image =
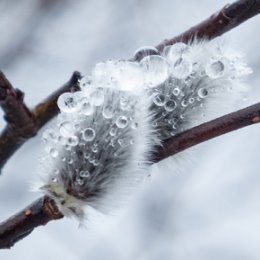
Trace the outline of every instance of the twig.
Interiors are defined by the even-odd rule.
[[[158,149],[154,155],[153,161],[156,162],[160,161],[166,158],[203,142],[230,132],[244,127],[250,125],[260,122],[260,103],[251,106],[237,111],[226,115],[211,121],[207,122],[195,127],[185,131],[169,139],[164,142],[162,147],[158,147]]]
[[[260,122],[260,103],[227,115],[212,121],[193,128],[175,136],[165,142],[162,148],[158,148],[157,152],[153,158],[155,163],[170,156],[202,142],[248,125],[254,124]],[[161,51],[166,46],[179,41],[189,42],[196,38],[206,38],[211,39],[224,33],[252,17],[260,12],[260,0],[241,0],[225,7],[219,12],[203,22],[180,35],[169,40],[166,40],[156,47]],[[52,220],[61,218],[62,214],[57,211],[54,201],[47,197],[43,197],[35,202],[24,210],[0,224],[0,248],[9,248],[26,236],[35,228]],[[0,138],[0,166],[1,168],[6,161],[26,140],[34,134],[58,112],[56,104],[57,97],[62,93],[71,90],[77,90],[80,77],[80,73],[74,73],[70,81],[60,89],[54,93],[32,111],[35,124],[35,128],[28,132],[28,136],[21,134],[17,137],[15,132],[9,126],[5,129]],[[134,58],[138,59],[142,56],[138,55]],[[48,211],[50,208],[55,210]]]
[[[166,39],[155,47],[161,52],[165,46],[171,45],[177,42],[191,42],[195,39],[212,39],[223,34],[232,29],[236,27],[245,21],[260,13],[260,0],[240,0],[226,6],[216,13],[212,15],[207,19],[199,24],[191,28],[185,32],[171,39]]]
[[[41,127],[54,117],[58,112],[58,108],[56,104],[57,99],[61,93],[79,90],[78,82],[81,77],[80,72],[74,72],[70,80],[64,85],[48,97],[31,111],[26,106],[23,102],[23,93],[19,90],[13,88],[2,72],[0,74],[0,103],[5,113],[5,117],[8,123],[6,127],[1,134],[0,139],[0,171],[6,162],[22,144],[37,133]]]
[[[11,248],[14,244],[28,235],[33,231],[33,229],[41,225],[46,225],[50,220],[54,220],[62,218],[63,216],[58,210],[56,206],[54,201],[48,197],[44,196],[33,203],[17,214],[8,219],[4,222],[0,223],[1,228],[0,229],[0,248]]]

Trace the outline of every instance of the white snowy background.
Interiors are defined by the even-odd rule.
[[[177,163],[155,165],[151,170],[152,175],[125,207],[116,211],[108,217],[94,212],[89,218],[86,228],[80,229],[75,221],[66,219],[49,223],[47,226],[38,228],[30,235],[9,250],[0,250],[0,260],[12,259],[41,260],[45,259],[82,260],[133,260],[167,260],[171,259],[184,260],[239,260],[260,258],[260,157],[260,125],[255,125],[226,135],[193,148],[191,152]],[[186,0],[95,0],[60,1],[42,0],[0,0],[0,68],[14,85],[26,93],[25,102],[32,107],[54,90],[68,80],[74,70],[87,74],[96,63],[110,58],[115,59],[132,57],[135,50],[144,45],[155,45],[164,39],[176,35],[201,21],[226,4],[225,0],[212,1],[200,0],[196,1]],[[3,169],[0,179],[0,220],[3,220],[32,202],[40,195],[29,191],[29,184],[37,173],[38,158],[42,148],[40,134],[26,143],[9,161]],[[253,68],[254,73],[249,79],[250,88],[247,102],[241,102],[241,107],[260,101],[260,71],[259,34],[260,18],[256,17],[223,36],[225,42],[241,50],[246,54],[249,65]],[[2,118],[0,124],[2,129],[5,123]]]

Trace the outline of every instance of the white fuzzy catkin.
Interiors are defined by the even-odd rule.
[[[43,171],[47,173],[43,178],[43,184],[41,188],[45,193],[54,198],[61,212],[65,215],[71,215],[83,220],[84,216],[84,206],[88,205],[103,211],[118,202],[120,197],[144,178],[146,174],[149,154],[152,148],[151,137],[153,133],[150,120],[149,111],[150,101],[129,91],[121,89],[114,84],[96,77],[93,81],[88,81],[88,77],[81,80],[82,91],[71,93],[65,93],[60,96],[57,102],[61,112],[58,116],[55,127],[45,130],[43,137],[45,144],[46,155],[43,159]]]
[[[45,173],[41,189],[55,200],[61,212],[65,215],[77,216],[81,221],[84,217],[84,207],[88,205],[103,210],[117,203],[121,194],[133,187],[147,174],[147,167],[149,163],[149,157],[155,145],[168,138],[215,115],[223,113],[223,105],[230,106],[230,101],[237,99],[238,95],[244,88],[241,79],[251,71],[240,56],[213,41],[214,42],[200,42],[190,45],[179,43],[165,49],[162,55],[158,55],[157,50],[153,48],[142,48],[136,53],[136,57],[142,52],[153,54],[143,58],[140,62],[124,61],[109,61],[97,64],[92,72],[91,77],[85,77],[80,81],[81,91],[73,93],[63,93],[57,101],[61,112],[58,116],[55,127],[46,130],[43,134],[45,145],[46,154],[43,159],[43,169]]]

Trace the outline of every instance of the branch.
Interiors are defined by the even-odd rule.
[[[195,39],[207,39],[209,40],[221,35],[232,29],[236,27],[245,21],[260,13],[260,0],[240,0],[228,5],[227,5],[219,11],[212,15],[207,19],[199,24],[191,28],[185,32],[171,39],[166,39],[155,47],[161,52],[165,46],[171,45],[177,42],[191,42]]]
[[[0,135],[0,171],[6,162],[22,145],[25,142],[30,138],[36,135],[40,128],[46,124],[50,120],[58,113],[58,108],[56,104],[57,98],[64,92],[79,90],[78,82],[81,77],[80,72],[74,72],[70,80],[60,88],[48,97],[31,111],[27,107],[23,102],[23,93],[19,90],[13,88],[2,72],[0,72],[0,104],[5,113],[5,118],[8,124]]]
[[[178,134],[173,137],[168,139],[164,142],[162,147],[158,147],[158,149],[154,155],[153,160],[154,162],[158,162],[168,157],[183,151],[191,147],[211,139],[222,135],[230,132],[250,125],[255,124],[260,122],[260,103],[251,106],[237,111],[223,116],[214,120],[207,122]]]
[[[28,130],[18,131],[18,135],[11,124],[15,126],[21,124],[14,120],[13,124],[11,119],[0,137],[0,166],[1,168],[8,159],[26,140],[32,136],[46,123],[57,114],[58,110],[56,103],[58,96],[62,93],[68,91],[74,91],[79,90],[78,81],[81,77],[77,71],[73,75],[70,81],[50,96],[30,112],[18,97],[20,92],[10,91],[7,96],[12,94],[16,99],[19,109],[15,112],[24,115],[23,122],[28,122],[23,127]],[[163,145],[154,155],[153,160],[157,162],[202,142],[248,125],[254,124],[260,122],[260,103],[238,111],[185,131],[165,141]],[[198,38],[203,38],[211,39],[220,35],[232,29],[260,12],[260,0],[241,0],[225,7],[220,11],[212,16],[208,19],[178,36],[164,41],[155,47],[161,52],[165,46],[173,44],[179,41],[190,42]],[[44,225],[52,220],[62,218],[62,214],[57,209],[53,200],[45,196],[35,202],[24,210],[15,215],[4,222],[0,223],[0,248],[9,248],[17,242],[32,232],[33,229],[40,225]],[[139,52],[134,58],[139,60],[148,53]],[[0,90],[0,98],[6,99],[5,94]],[[12,113],[5,111],[8,119],[8,114],[12,115],[15,110],[11,109]]]
[[[14,244],[28,235],[33,231],[33,229],[41,225],[46,225],[50,220],[54,220],[59,219],[63,217],[59,211],[53,200],[46,196],[44,196],[33,203],[17,214],[13,216],[4,222],[0,223],[0,249],[9,248],[14,245]]]

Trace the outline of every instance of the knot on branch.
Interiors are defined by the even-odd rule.
[[[53,220],[63,218],[63,215],[59,210],[54,200],[49,197],[45,196],[44,199],[43,206],[43,210],[46,215],[51,219]]]

